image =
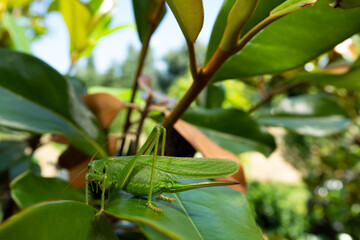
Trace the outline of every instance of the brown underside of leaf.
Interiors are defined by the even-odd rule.
[[[117,145],[118,141],[118,137],[109,135],[107,137],[107,143],[108,155],[111,156],[115,156],[116,154]]]
[[[79,189],[83,188],[85,185],[85,176],[88,171],[86,170],[85,170],[91,159],[89,158],[86,159],[86,160],[80,163],[74,167],[69,171],[69,184],[74,187],[74,188]]]
[[[68,145],[71,143],[62,135],[58,134],[52,134],[51,139],[51,141],[53,141],[57,143]]]
[[[123,107],[123,103],[117,98],[109,94],[105,93],[97,93],[93,94],[83,95],[83,99],[85,103],[93,113],[94,113],[98,120],[102,129],[107,129],[118,113]]]
[[[228,187],[237,190],[244,193],[246,192],[246,181],[242,165],[240,161],[236,155],[222,148],[215,143],[199,130],[195,127],[188,123],[182,120],[178,120],[174,126],[174,127],[191,145],[205,157],[212,158],[222,158],[229,159],[233,160],[237,162],[239,166],[239,171],[231,176],[214,179],[220,181],[236,181],[241,183],[241,184],[230,186]]]

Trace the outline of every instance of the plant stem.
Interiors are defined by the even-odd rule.
[[[196,79],[198,71],[197,61],[196,56],[195,47],[194,43],[188,40],[187,39],[187,43],[189,58],[189,65],[192,76],[194,80]]]
[[[132,154],[134,154],[137,152],[139,141],[140,136],[143,126],[145,120],[149,113],[152,102],[152,95],[153,94],[149,93],[147,98],[146,100],[146,104],[143,110],[142,112],[141,110],[141,116],[138,127],[136,134],[136,136],[134,144],[132,150]]]
[[[241,38],[238,42],[236,47],[234,51],[237,52],[241,50],[252,38],[267,26],[273,22],[281,18],[286,15],[271,15],[264,19],[255,26],[250,30],[243,36]]]
[[[191,104],[196,98],[200,92],[204,89],[211,79],[216,72],[226,60],[230,56],[228,52],[225,52],[219,49],[218,49],[207,65],[196,74],[192,85],[181,99],[176,105],[173,110],[168,117],[165,118],[162,124],[165,128],[170,129],[175,123],[183,114]]]
[[[139,77],[142,71],[146,57],[147,52],[149,47],[150,37],[151,39],[151,33],[149,32],[144,40],[141,50],[137,67],[134,79],[132,88],[132,92],[130,100],[130,104],[134,102],[138,86],[138,82],[137,80]],[[130,118],[131,118],[132,108],[128,108],[125,122],[124,126],[123,135],[125,136],[127,133],[131,125]],[[123,138],[120,149],[119,148],[118,155],[122,154],[125,143],[125,138]]]

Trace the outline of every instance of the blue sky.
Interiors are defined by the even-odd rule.
[[[57,11],[49,14],[45,21],[46,26],[48,26],[49,32],[44,36],[32,43],[31,47],[34,55],[42,59],[59,71],[64,74],[68,71],[70,65],[69,50],[69,39],[67,29],[61,15]],[[135,29],[124,29],[107,36],[103,37],[93,52],[97,69],[102,72],[106,70],[113,61],[120,62],[127,58],[127,48],[131,45],[139,49],[140,45],[137,33]],[[154,52],[156,60],[160,60],[162,56],[171,50],[180,48],[185,42],[184,38],[171,11],[169,9],[161,24],[153,36],[150,45]],[[203,0],[205,16],[203,28],[197,41],[204,44],[208,43],[214,21],[222,3],[222,0]],[[134,23],[134,19],[131,4],[131,0],[120,0],[114,11],[114,18],[111,24],[115,26],[123,24]]]

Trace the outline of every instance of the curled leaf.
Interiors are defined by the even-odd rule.
[[[191,42],[195,42],[202,28],[203,24],[204,17],[203,6],[202,0],[166,0],[173,13],[186,39]]]
[[[95,115],[99,121],[100,125],[101,125],[102,129],[107,129],[118,113],[122,108],[123,107],[123,103],[117,98],[109,94],[105,93],[97,93],[93,94],[83,95],[83,99],[85,103]]]
[[[291,13],[299,10],[305,7],[312,6],[318,1],[316,0],[287,0],[282,4],[277,7],[270,12],[270,16],[275,17],[280,17]]]

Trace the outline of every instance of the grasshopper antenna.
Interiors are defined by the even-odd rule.
[[[85,168],[79,172],[66,186],[62,191],[58,197],[57,200],[60,200],[62,195],[63,195],[66,190],[68,189],[71,184],[75,182],[76,179],[77,181],[77,179],[83,172],[87,170],[87,168]],[[93,161],[95,157],[99,152],[102,149],[110,142],[108,141],[106,141],[101,147],[97,149],[97,151],[93,155],[90,160],[89,163]]]

